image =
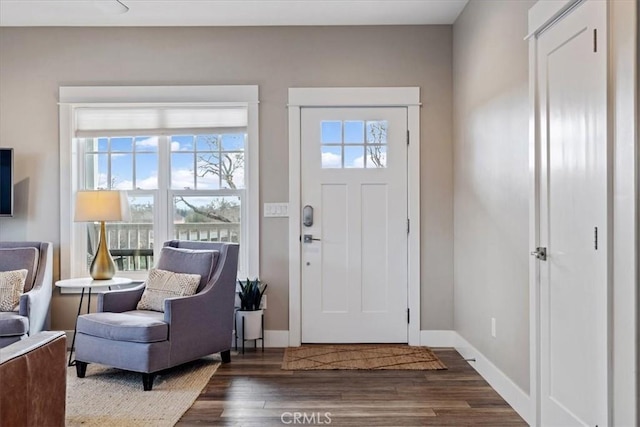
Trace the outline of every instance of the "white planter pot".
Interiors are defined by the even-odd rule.
[[[249,311],[244,311],[238,310],[236,313],[236,334],[239,339],[251,340],[261,338],[262,336],[262,320],[263,310]],[[243,332],[243,323],[244,325],[244,335]]]

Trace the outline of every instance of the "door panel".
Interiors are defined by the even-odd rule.
[[[606,53],[605,32],[606,3],[599,1],[587,1],[542,34],[539,39],[538,63],[541,135],[541,164],[540,243],[548,249],[548,259],[540,264],[540,366],[541,370],[540,381],[542,426],[607,425],[607,286],[607,146],[606,123]],[[594,31],[596,27],[601,36],[598,49],[594,51]]]
[[[302,245],[302,342],[314,343],[407,342],[407,150],[406,146],[407,108],[305,108],[301,110],[302,204],[314,207],[314,223],[310,226],[301,225],[301,234],[316,238]]]

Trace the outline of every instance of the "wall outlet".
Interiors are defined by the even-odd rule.
[[[265,293],[262,297],[260,307],[262,309],[266,309],[267,307],[267,296]]]
[[[496,319],[492,317],[491,320],[491,334],[493,338],[496,338]]]

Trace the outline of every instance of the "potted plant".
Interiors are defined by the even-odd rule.
[[[251,281],[248,277],[245,281],[238,281],[240,288],[239,294],[240,306],[236,313],[236,334],[237,338],[245,340],[253,340],[262,338],[262,317],[263,313],[262,304],[262,298],[267,287],[267,283],[263,283],[257,278]]]

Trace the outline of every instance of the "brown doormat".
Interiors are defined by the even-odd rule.
[[[282,370],[351,370],[355,369],[368,370],[441,370],[447,368],[428,347],[411,347],[406,345],[386,344],[360,344],[326,345],[316,344],[285,348]]]

